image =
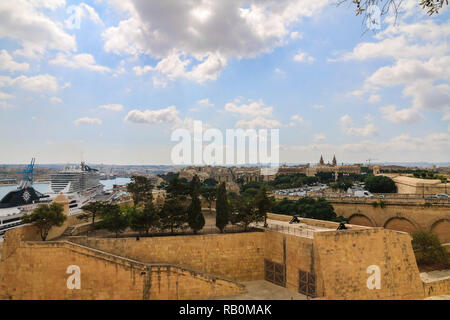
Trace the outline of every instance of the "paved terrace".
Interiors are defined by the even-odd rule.
[[[268,226],[266,229],[282,233],[284,233],[312,239],[314,238],[314,234],[318,232],[322,232],[335,231],[340,223],[303,218],[299,218],[301,223],[294,223],[290,224],[289,222],[292,217],[291,216],[271,214],[269,212],[267,222]],[[350,229],[365,229],[370,227],[359,226],[348,224],[345,226]],[[262,223],[258,223],[256,227],[264,228]]]

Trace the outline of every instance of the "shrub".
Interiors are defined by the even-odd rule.
[[[441,245],[437,235],[432,232],[428,231],[417,231],[412,234],[413,239],[412,242],[413,249],[415,253],[418,264],[427,265],[436,265],[434,264],[449,266],[450,264],[450,256],[446,249]]]

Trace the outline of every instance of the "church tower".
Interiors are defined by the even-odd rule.
[[[334,154],[332,162],[333,167],[334,166],[338,165],[337,164],[336,158]]]
[[[324,165],[324,161],[322,155],[321,155],[319,163],[319,165]]]

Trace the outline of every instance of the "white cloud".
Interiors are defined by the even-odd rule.
[[[23,89],[36,92],[55,92],[59,90],[59,86],[56,78],[47,74],[43,74],[45,75],[40,75],[29,77],[23,75],[15,78],[4,76],[0,76],[0,87],[9,86],[14,86]]]
[[[252,118],[260,116],[263,117],[267,116],[271,116],[273,112],[273,107],[265,105],[262,100],[257,101],[251,101],[247,104],[240,104],[236,101],[227,103],[225,106],[225,111],[244,117],[248,117]]]
[[[380,110],[384,118],[388,121],[399,124],[416,122],[424,119],[424,116],[415,108],[410,108],[398,110],[395,105],[388,105],[390,106],[381,107]]]
[[[12,109],[15,107],[13,106],[7,102],[5,101],[0,101],[0,109],[6,110],[8,109]]]
[[[97,106],[99,107],[97,108],[102,109],[114,111],[122,111],[123,109],[123,105],[119,104],[108,104],[104,105]]]
[[[19,71],[26,71],[30,68],[28,63],[21,63],[15,62],[11,56],[10,56],[6,50],[1,50],[0,55],[0,70],[4,70],[12,72]]]
[[[304,119],[300,116],[296,114],[294,115],[292,115],[290,119],[291,120],[299,123],[303,123]]]
[[[279,121],[272,119],[267,119],[259,116],[251,120],[240,120],[234,125],[238,128],[246,129],[267,128],[267,129],[278,128],[282,125]]]
[[[209,98],[205,98],[207,99],[202,99],[197,101],[197,104],[201,106],[208,107],[212,107],[215,105],[209,101]]]
[[[315,58],[306,53],[299,50],[295,56],[293,57],[294,61],[298,62],[302,62],[311,63],[315,61]]]
[[[19,42],[23,48],[14,52],[16,54],[22,55],[27,57],[34,58],[44,53],[49,49],[67,51],[76,51],[76,43],[75,36],[68,34],[63,28],[62,24],[54,21],[44,14],[40,9],[44,8],[52,10],[64,6],[65,1],[34,1],[16,0],[14,1],[0,1],[0,38],[6,38],[13,39]]]
[[[62,103],[62,99],[61,99],[57,97],[51,97],[50,100],[52,103]]]
[[[154,124],[160,124],[173,123],[179,121],[180,119],[178,115],[178,111],[175,106],[170,106],[163,109],[151,110],[147,110],[141,111],[136,109],[129,111],[126,117],[125,116],[125,121],[131,123]]]
[[[82,117],[84,118],[80,118],[74,121],[75,125],[87,124],[91,125],[95,124],[96,125],[101,125],[102,123],[102,121],[100,119],[96,118]]]
[[[342,132],[349,135],[358,136],[368,136],[377,134],[378,130],[373,123],[369,123],[363,127],[355,127],[351,118],[348,114],[346,114],[340,118],[339,123],[341,127]]]
[[[326,140],[326,136],[325,135],[321,133],[318,133],[314,135],[313,140],[315,142],[322,141]]]
[[[381,96],[377,94],[373,94],[369,96],[368,102],[371,103],[376,103],[381,101]]]
[[[321,154],[336,154],[336,156],[346,162],[364,162],[368,156],[375,156],[386,161],[403,161],[401,162],[416,161],[445,162],[450,156],[450,133],[445,133],[435,132],[425,136],[415,137],[408,134],[402,134],[385,141],[371,140],[365,140],[358,143],[345,144],[327,143],[316,143],[304,145],[298,145],[282,146],[280,157],[288,161],[297,161],[299,152],[302,154],[304,161],[312,161],[316,162]]]
[[[55,58],[48,63],[60,66],[65,67],[76,69],[85,69],[93,71],[102,72],[109,72],[113,71],[110,68],[96,64],[94,57],[90,54],[85,53],[73,55],[67,55],[59,52]]]
[[[97,13],[94,8],[84,3],[81,3],[77,6],[72,6],[74,5],[68,7],[68,12],[70,15],[70,17],[64,21],[66,28],[71,29],[75,28],[79,28],[82,21],[87,18],[97,24],[103,25],[102,21]]]
[[[102,35],[105,40],[104,49],[117,54],[146,55],[162,60],[170,59],[176,68],[155,70],[166,76],[169,81],[182,76],[197,82],[201,82],[215,80],[231,58],[251,58],[286,44],[286,40],[291,34],[290,27],[295,22],[318,13],[330,0],[305,1],[273,0],[265,1],[249,0],[244,3],[237,1],[176,1],[168,3],[155,0],[144,1],[136,0],[114,1],[117,7],[124,12],[127,18],[119,22],[117,26],[107,28]],[[141,73],[153,70],[157,67],[136,67],[134,72]],[[300,33],[292,32],[293,37],[299,37]]]
[[[275,67],[274,72],[280,75],[284,75],[286,73],[284,71],[278,68],[276,68]]]
[[[296,32],[291,32],[290,34],[290,38],[293,40],[299,40],[303,39],[303,35],[304,37],[303,33],[302,33],[295,31]]]
[[[12,99],[14,96],[10,94],[0,91],[0,98],[1,100]]]
[[[317,109],[323,109],[324,107],[324,105],[313,105],[312,108]]]

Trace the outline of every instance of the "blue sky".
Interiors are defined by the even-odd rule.
[[[139,164],[170,164],[171,133],[175,128],[190,127],[193,120],[201,120],[209,126],[221,129],[241,128],[245,129],[276,128],[280,130],[280,161],[285,162],[316,162],[322,153],[329,162],[335,153],[339,162],[363,162],[371,157],[381,161],[418,161],[441,162],[450,160],[450,60],[448,44],[450,29],[448,9],[430,18],[423,13],[415,1],[403,1],[403,8],[395,26],[392,17],[382,18],[380,30],[363,32],[362,19],[354,15],[353,7],[346,5],[336,6],[334,1],[240,1],[145,1],[141,0],[109,1],[19,0],[0,3],[0,151],[0,163],[23,163],[34,155],[39,163],[60,163],[84,160],[92,163]]]

